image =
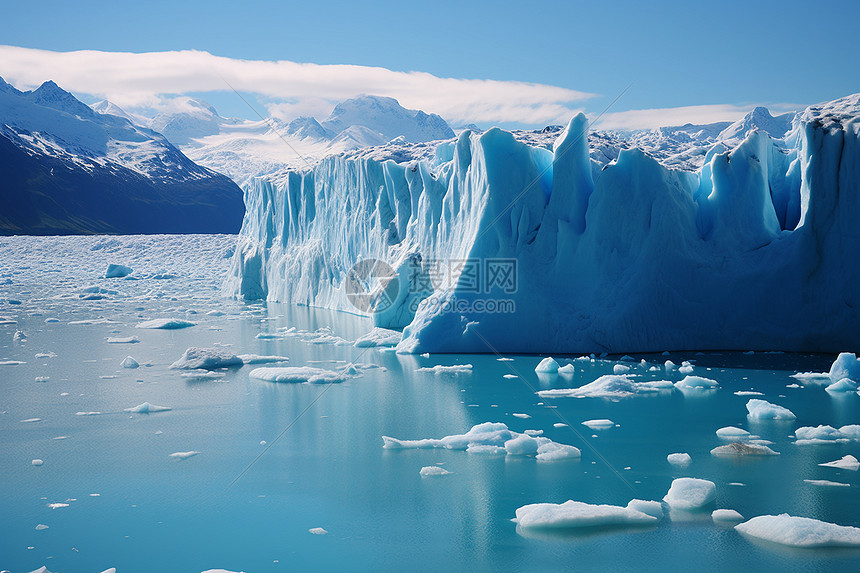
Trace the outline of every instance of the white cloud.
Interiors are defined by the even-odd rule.
[[[450,122],[517,122],[529,124],[566,123],[576,110],[575,104],[590,98],[592,94],[544,84],[508,81],[444,78],[418,71],[400,72],[378,67],[350,65],[323,65],[285,61],[240,60],[217,56],[201,51],[183,51],[136,53],[89,51],[57,52],[0,45],[0,76],[19,88],[30,89],[51,78],[64,89],[108,99],[126,108],[158,107],[166,95],[230,90],[228,83],[238,91],[252,93],[271,100],[270,106],[281,115],[322,109],[334,102],[361,94],[385,95],[398,99],[403,106],[440,114]]]
[[[646,129],[664,126],[679,126],[689,123],[697,125],[726,121],[735,121],[742,118],[745,114],[753,109],[756,105],[713,104],[715,105],[703,105],[635,110],[607,113],[600,118],[590,117],[595,129]],[[773,114],[799,109],[806,106],[795,106],[791,104],[773,104],[767,105]]]

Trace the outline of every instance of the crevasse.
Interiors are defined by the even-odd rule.
[[[860,349],[860,104],[859,94],[806,109],[784,140],[774,140],[763,132],[753,132],[733,150],[716,144],[699,172],[672,171],[637,149],[621,151],[616,161],[602,168],[588,157],[585,116],[574,117],[551,151],[518,143],[510,133],[495,128],[479,135],[466,131],[453,143],[439,145],[434,161],[408,164],[329,156],[311,171],[291,173],[281,184],[257,177],[245,190],[246,212],[225,294],[251,299],[261,298],[359,313],[346,287],[349,270],[360,260],[382,260],[396,270],[399,280],[387,284],[391,306],[372,314],[376,325],[405,329],[397,352],[635,352],[706,349],[835,351]],[[487,261],[516,261],[515,284],[491,285],[486,276],[459,268],[486,270]],[[450,261],[477,261],[476,268]],[[443,260],[446,272],[433,274]]]

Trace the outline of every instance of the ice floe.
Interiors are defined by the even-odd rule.
[[[694,510],[705,506],[714,501],[716,492],[716,487],[714,483],[708,480],[693,478],[676,478],[672,483],[670,488],[663,499],[671,508],[683,510]]]
[[[167,411],[172,409],[169,407],[153,405],[148,402],[144,402],[134,407],[124,409],[125,412],[144,414]]]
[[[534,455],[539,461],[553,461],[579,458],[582,452],[576,447],[555,442],[543,436],[531,436],[511,431],[503,422],[486,422],[474,426],[465,434],[447,436],[439,439],[433,438],[414,440],[402,440],[387,436],[382,437],[384,449],[422,449],[441,448],[455,450],[465,450],[470,453],[504,453],[508,455]]]
[[[732,426],[720,428],[716,431],[716,435],[721,438],[735,441],[742,440],[746,440],[752,435],[748,431]]]
[[[753,443],[734,442],[729,444],[717,447],[711,450],[711,455],[719,457],[733,457],[766,456],[774,456],[780,454],[767,446]]]
[[[818,464],[819,466],[837,468],[852,471],[858,471],[860,468],[860,461],[852,455],[844,455],[841,459],[830,462],[822,463]]]
[[[179,460],[184,460],[197,455],[201,452],[197,451],[185,451],[183,452],[176,452],[169,454],[170,457]]]
[[[139,343],[140,339],[136,336],[131,336],[127,337],[107,337],[107,343],[112,344],[130,344]]]
[[[748,417],[753,420],[792,420],[796,419],[795,414],[788,409],[760,399],[750,399],[746,406],[748,413]]]
[[[804,479],[803,481],[808,484],[823,487],[850,487],[850,484],[828,480],[820,479]]]
[[[303,366],[304,367],[267,367],[257,368],[251,371],[249,375],[252,378],[273,382],[284,383],[306,383],[315,384],[338,383],[342,382],[350,377],[348,374],[319,368]]]
[[[183,353],[182,357],[177,360],[170,365],[170,369],[212,369],[243,365],[244,361],[239,357],[229,351],[219,348],[205,347],[190,347]]]
[[[810,518],[791,516],[787,514],[779,515],[765,515],[756,517],[735,526],[736,530],[745,535],[772,542],[795,547],[824,547],[847,546],[860,546],[860,528],[848,526],[843,526]]]
[[[636,382],[628,375],[605,375],[592,382],[578,388],[566,389],[557,389],[543,390],[536,393],[540,396],[546,398],[572,397],[581,398],[589,397],[608,398],[623,398],[641,394],[653,394],[665,391],[671,391],[674,386],[672,382],[663,380],[642,382]]]
[[[588,420],[581,423],[583,425],[593,430],[599,430],[608,429],[614,427],[615,423],[611,420],[607,419],[595,419],[593,420]]]
[[[713,521],[725,523],[732,522],[739,522],[744,521],[744,517],[740,513],[735,510],[729,509],[717,509],[712,512],[711,516]]]
[[[715,380],[710,379],[698,376],[688,375],[680,381],[679,381],[674,384],[676,388],[681,389],[711,390],[719,388],[719,383]]]
[[[191,327],[196,325],[196,323],[180,319],[175,319],[162,318],[158,319],[154,319],[142,322],[136,325],[136,328],[143,329],[159,329],[170,330],[181,329]]]
[[[522,506],[516,510],[516,522],[519,527],[526,528],[557,529],[609,527],[614,526],[645,526],[658,524],[659,519],[652,515],[627,507],[608,505],[595,505],[573,500],[569,500],[561,504],[549,503],[539,503]]]
[[[543,358],[535,368],[535,372],[539,373],[550,374],[558,373],[560,367],[557,361],[556,361],[551,357]]]
[[[308,530],[310,534],[319,535],[324,535],[328,534],[328,531],[321,527],[315,527],[317,528],[312,528]]]
[[[426,466],[421,468],[419,472],[420,476],[424,477],[435,476],[449,475],[453,473],[439,466]]]
[[[134,369],[140,367],[140,365],[137,360],[130,356],[127,356],[121,363],[122,368],[130,369]]]
[[[240,354],[236,356],[245,364],[262,364],[267,363],[288,362],[289,358],[284,356],[270,355],[246,354]]]
[[[692,461],[691,456],[687,453],[673,453],[668,455],[667,456],[667,460],[670,464],[685,467],[690,465]]]
[[[401,341],[402,333],[398,331],[379,327],[375,327],[369,332],[356,339],[353,346],[360,347],[395,346]]]
[[[428,372],[438,374],[450,374],[471,373],[473,368],[471,364],[465,364],[461,365],[436,365],[432,367],[422,367],[415,370],[418,372]]]

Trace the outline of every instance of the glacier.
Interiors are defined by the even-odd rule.
[[[244,299],[266,299],[370,315],[377,327],[404,329],[398,353],[453,352],[611,353],[674,350],[768,350],[832,352],[860,348],[860,232],[860,93],[809,108],[792,119],[767,115],[771,129],[718,126],[732,138],[711,144],[698,166],[672,165],[634,147],[623,149],[605,163],[594,158],[585,115],[575,116],[549,149],[524,143],[502,129],[461,133],[456,139],[438,144],[431,159],[410,162],[380,161],[366,155],[326,157],[306,171],[292,171],[280,178],[255,177],[244,187],[246,212],[224,293]],[[514,272],[503,281],[491,273],[490,263],[502,261]]]

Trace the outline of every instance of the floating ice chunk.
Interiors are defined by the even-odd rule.
[[[608,429],[614,427],[615,423],[611,420],[607,419],[596,419],[592,420],[588,420],[581,423],[583,425],[588,427],[593,430],[599,430]]]
[[[692,460],[690,455],[687,453],[675,453],[667,455],[667,460],[670,464],[685,467],[690,465]]]
[[[627,508],[655,517],[659,520],[663,518],[664,514],[662,504],[658,501],[643,500],[637,499],[633,499],[628,503]]]
[[[830,467],[852,471],[858,471],[860,468],[860,462],[852,455],[845,455],[841,459],[830,462],[818,464],[819,466],[826,467]]]
[[[349,377],[347,374],[319,368],[309,367],[264,367],[252,370],[249,375],[252,378],[273,382],[284,383],[306,383],[315,384],[338,383],[345,381]]]
[[[624,374],[630,371],[631,367],[623,364],[616,364],[614,365],[613,366],[613,374],[620,375],[620,374]]]
[[[806,372],[802,372],[791,375],[791,377],[799,380],[804,384],[827,384],[832,382],[829,373]]]
[[[101,414],[101,412],[97,411],[80,411],[75,413],[75,415],[80,416],[96,416]]]
[[[537,455],[538,447],[538,440],[530,436],[524,434],[520,434],[515,437],[505,442],[504,447],[509,455]]]
[[[242,354],[241,354],[237,357],[245,364],[257,364],[281,362],[285,362],[290,361],[288,357],[273,355]]]
[[[549,462],[570,459],[577,459],[581,457],[581,451],[577,448],[573,446],[559,443],[552,441],[547,438],[538,438],[539,444],[536,459],[539,461],[545,461]]]
[[[561,375],[567,376],[571,376],[575,374],[576,370],[574,364],[570,363],[559,367],[557,373]]]
[[[687,389],[710,390],[719,388],[719,385],[717,381],[699,376],[688,375],[680,381],[675,383],[675,387],[682,389]]]
[[[166,330],[181,329],[195,326],[196,323],[180,319],[171,319],[163,318],[161,319],[154,319],[142,322],[136,325],[136,328],[145,329],[164,329]]]
[[[522,506],[516,510],[516,521],[519,527],[526,528],[545,528],[549,529],[584,528],[615,526],[640,526],[655,525],[658,521],[657,517],[626,507],[607,505],[594,505],[577,501],[569,500],[561,504],[547,503],[539,503]]]
[[[8,317],[0,316],[0,326],[6,326],[18,324],[16,320],[10,317]]]
[[[197,455],[201,452],[197,451],[186,451],[184,452],[177,452],[169,454],[170,457],[176,459],[180,460],[184,460]]]
[[[513,413],[512,416],[523,419],[528,419],[532,417],[528,414],[522,413]]]
[[[35,530],[38,531],[44,530],[49,528],[49,526],[44,524],[38,524],[35,526]]]
[[[105,273],[105,278],[121,278],[126,276],[132,273],[133,269],[129,267],[123,265],[117,264],[109,264]]]
[[[554,461],[581,457],[581,452],[575,447],[554,442],[548,438],[540,436],[534,437],[512,431],[503,423],[486,422],[473,426],[466,434],[446,436],[440,439],[402,440],[383,435],[383,447],[387,449],[413,449],[442,448],[456,450],[466,450],[471,453],[505,453],[509,455],[535,455],[539,461]]]
[[[317,528],[312,528],[308,530],[310,534],[319,535],[324,535],[328,534],[328,531],[323,528],[319,527],[315,527]]]
[[[31,463],[31,465],[36,466],[42,466],[44,463],[45,462],[41,459],[33,459]]]
[[[839,428],[839,431],[845,438],[855,440],[860,440],[860,425],[856,424],[846,425]]]
[[[402,340],[402,333],[398,331],[379,327],[375,327],[371,331],[355,340],[354,347],[361,347],[395,346]]]
[[[58,355],[52,352],[48,352],[46,353],[38,353],[34,356],[37,358],[54,358]]]
[[[107,343],[112,344],[130,344],[139,343],[140,339],[136,336],[131,336],[127,337],[107,337]]]
[[[35,382],[40,383],[45,383],[49,381],[51,377],[43,376],[39,376],[35,377]]]
[[[738,396],[761,396],[765,395],[761,392],[755,391],[737,391],[733,393]]]
[[[804,479],[804,482],[812,485],[826,487],[850,487],[850,484],[839,482],[832,481],[828,480],[812,479]]]
[[[665,367],[666,372],[669,372],[676,369],[678,367],[677,366],[674,362],[670,360],[666,360],[664,364],[664,369]]]
[[[828,374],[831,382],[837,382],[845,378],[847,378],[855,382],[860,382],[860,359],[853,353],[844,352],[839,354],[837,358],[833,363]]]
[[[746,406],[749,413],[748,417],[753,420],[792,420],[796,419],[795,414],[788,409],[778,405],[773,404],[761,399],[750,399]]]
[[[449,475],[453,473],[439,466],[425,466],[420,469],[419,473],[421,477],[436,476]]]
[[[544,431],[543,430],[529,429],[528,429],[523,432],[527,435],[534,437],[543,435]]]
[[[207,370],[202,370],[194,369],[182,373],[181,376],[182,378],[193,379],[218,379],[226,377],[226,373]]]
[[[751,435],[748,431],[735,427],[727,427],[721,428],[716,431],[716,435],[721,438],[734,441],[743,440],[747,440]]]
[[[452,365],[448,366],[444,365],[436,365],[432,367],[422,367],[415,370],[418,372],[431,372],[437,374],[449,374],[472,373],[472,364],[464,364],[462,365]]]
[[[134,369],[139,367],[140,365],[133,357],[127,356],[121,363],[121,367],[128,369]]]
[[[692,365],[689,361],[684,361],[681,366],[678,370],[680,374],[688,375],[690,374],[694,371],[694,367]]]
[[[496,359],[498,361],[506,362],[508,361],[512,361],[515,359],[508,357],[501,357]],[[429,353],[428,352],[427,357],[429,357]]]
[[[51,503],[47,504],[47,507],[54,509],[69,507],[69,503],[58,502],[56,503]]]
[[[28,337],[26,333],[25,332],[17,329],[13,336],[13,341],[19,343],[24,342],[26,341]]]
[[[739,522],[744,521],[744,517],[737,511],[730,509],[717,509],[712,512],[712,520],[715,522],[720,522],[724,523],[731,522]]]
[[[245,573],[243,572],[239,572],[223,569],[209,569],[211,570],[206,570],[201,573]]]
[[[795,431],[796,445],[808,445],[831,444],[837,442],[845,442],[849,441],[849,437],[841,430],[828,425],[820,425],[815,427],[800,427]]]
[[[734,442],[729,444],[717,447],[711,450],[711,454],[718,457],[774,456],[780,454],[773,450],[766,445],[752,443]]]
[[[745,535],[785,545],[797,547],[824,547],[847,546],[860,546],[860,528],[848,526],[843,526],[814,519],[781,514],[777,516],[770,515],[758,516],[735,526],[736,530]]]
[[[47,324],[58,323],[61,321],[57,318],[51,317],[44,319],[44,322]]]
[[[628,375],[603,375],[593,382],[577,388],[544,390],[536,393],[540,396],[546,398],[571,397],[583,398],[587,397],[610,398],[622,398],[640,394],[651,394],[663,391],[673,390],[673,382],[664,380],[645,382],[636,382]]]
[[[844,378],[827,386],[825,390],[830,393],[841,393],[856,392],[858,388],[858,383],[848,378]]]
[[[551,374],[558,373],[560,367],[558,363],[551,357],[543,358],[535,368],[535,372],[540,373],[544,373]]]
[[[513,374],[506,374],[502,376],[507,379],[513,379],[518,378],[518,376]]]
[[[553,427],[557,428],[568,427],[568,424],[560,422],[558,422],[553,424]]]
[[[168,411],[172,409],[169,407],[159,406],[153,405],[148,402],[145,402],[134,407],[124,409],[125,412],[144,414],[147,414],[157,412]]]
[[[0,361],[0,366],[13,366],[26,364],[27,363],[23,361],[11,360],[7,360],[3,361]]]
[[[225,312],[218,310],[211,310],[206,313],[208,315],[206,316],[211,316],[216,317],[225,316],[226,314]]]
[[[29,418],[27,419],[21,420],[21,423],[34,423],[42,421],[42,419],[40,418]]]
[[[668,505],[674,509],[687,510],[692,510],[700,508],[709,504],[715,499],[716,487],[714,483],[707,480],[695,478],[678,478],[673,481],[669,490],[663,499]]]
[[[182,357],[170,365],[170,369],[212,369],[243,365],[244,363],[241,358],[222,348],[203,347],[189,347],[184,353]]]

